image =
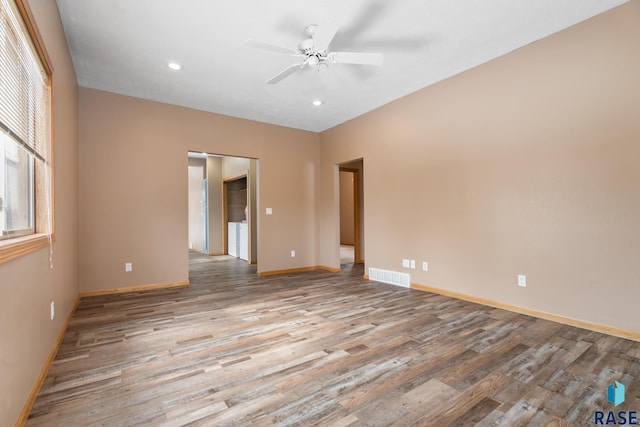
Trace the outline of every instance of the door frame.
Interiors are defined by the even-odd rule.
[[[339,166],[339,172],[348,172],[353,173],[353,194],[354,216],[353,220],[354,222],[354,263],[365,263],[361,256],[361,241],[360,237],[361,233],[360,214],[360,169]]]

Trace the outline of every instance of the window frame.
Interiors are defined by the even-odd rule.
[[[20,18],[24,25],[25,35],[31,42],[35,54],[39,60],[46,76],[46,82],[49,92],[49,98],[47,116],[49,121],[48,136],[48,148],[49,180],[45,179],[46,170],[39,174],[36,170],[37,164],[34,164],[34,188],[33,192],[34,218],[34,233],[22,236],[0,240],[0,265],[48,246],[52,246],[55,241],[55,162],[54,117],[54,83],[53,70],[36,27],[33,23],[34,20],[25,0],[14,0]],[[48,207],[44,206],[44,212],[48,212],[49,222],[47,231],[43,229],[42,222],[44,218],[43,209],[40,205],[46,205],[48,201]],[[45,184],[50,188],[50,193],[47,201],[47,198]]]

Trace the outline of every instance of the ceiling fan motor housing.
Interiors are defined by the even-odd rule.
[[[306,54],[310,54],[314,53],[315,49],[313,43],[313,39],[304,39],[298,46],[299,49],[302,53]]]
[[[299,45],[298,48],[301,53],[307,57],[304,63],[306,65],[319,69],[322,63],[327,59],[325,53],[321,52],[316,49],[313,43],[313,38],[303,40]]]

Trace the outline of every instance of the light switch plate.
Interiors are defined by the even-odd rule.
[[[524,275],[518,275],[518,286],[521,287],[526,287],[526,276]]]
[[[266,208],[266,215],[272,215],[272,208]]]

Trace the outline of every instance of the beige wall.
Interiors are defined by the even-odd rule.
[[[640,332],[638,309],[640,298],[637,265],[640,248],[640,140],[640,3],[636,0],[567,30],[392,103],[321,134],[321,194],[319,202],[318,264],[339,265],[334,249],[337,238],[335,183],[335,164],[362,156],[366,165],[365,207],[367,266],[409,272],[413,282],[515,305]],[[401,258],[429,261],[430,271],[402,270]],[[527,288],[516,287],[518,273],[527,275]]]
[[[80,88],[80,142],[79,227],[80,231],[79,274],[81,292],[188,280],[187,223],[187,150],[259,158],[259,199],[262,205],[273,209],[273,216],[264,216],[264,208],[259,214],[258,271],[269,271],[315,265],[314,224],[315,185],[319,152],[319,134],[238,119],[89,89]],[[133,272],[124,273],[124,262],[133,262]],[[143,154],[147,162],[141,171],[139,159]],[[288,257],[291,249],[296,250],[297,258]]]
[[[66,318],[75,303],[78,294],[77,265],[77,97],[76,80],[55,2],[48,0],[29,0],[35,22],[42,37],[54,72],[54,111],[53,134],[55,142],[55,198],[56,240],[53,257],[54,269],[49,268],[49,252],[46,248],[1,265],[0,266],[0,426],[14,425],[37,378],[56,341]],[[49,304],[55,300],[56,316],[52,322],[49,318]]]

